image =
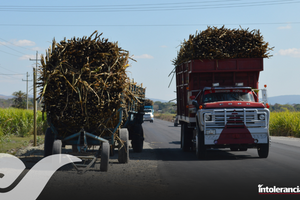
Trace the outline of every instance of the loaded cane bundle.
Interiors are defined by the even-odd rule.
[[[113,128],[117,126],[119,122],[119,114],[120,108],[127,109],[127,103],[135,99],[135,95],[131,88],[132,83],[129,80],[125,71],[128,66],[129,53],[119,47],[117,43],[110,42],[95,31],[90,37],[76,38],[75,37],[69,40],[65,39],[59,43],[54,40],[51,48],[46,52],[46,56],[41,58],[41,66],[39,67],[40,77],[38,83],[40,90],[40,98],[43,104],[43,111],[47,113],[48,119],[56,129],[59,135],[64,136],[70,135],[80,131],[82,129],[91,133],[102,136],[109,134],[106,128]]]
[[[188,40],[184,40],[178,53],[177,57],[172,61],[175,66],[181,65],[181,64],[190,60],[202,60],[207,59],[211,60],[216,59],[241,58],[270,58],[269,51],[274,49],[269,47],[269,44],[264,41],[262,36],[259,30],[254,30],[250,31],[247,29],[229,29],[222,26],[221,28],[213,27],[208,27],[205,31],[196,32],[195,35],[190,35]]]

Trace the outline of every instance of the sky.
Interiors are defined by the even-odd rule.
[[[176,87],[174,79],[168,88],[171,80],[168,76],[174,67],[172,61],[177,55],[181,43],[197,30],[204,30],[209,26],[224,27],[232,29],[242,28],[259,29],[264,37],[264,41],[268,42],[274,49],[271,53],[273,57],[264,59],[264,71],[260,73],[259,87],[263,88],[266,83],[269,97],[284,95],[300,95],[300,90],[296,88],[300,85],[300,0],[256,0],[252,1],[244,0],[204,0],[200,1],[192,0],[153,0],[149,1],[133,0],[124,1],[118,0],[103,1],[99,0],[59,0],[46,1],[22,0],[0,1],[0,94],[9,95],[20,90],[26,93],[26,72],[30,75],[27,79],[32,80],[32,75],[36,62],[28,59],[35,59],[37,50],[40,59],[40,54],[44,54],[54,38],[58,41],[75,37],[90,36],[96,29],[112,42],[118,42],[119,46],[129,52],[137,62],[131,61],[128,70],[128,76],[138,83],[142,83],[146,90],[146,97],[168,101],[176,98]],[[29,82],[29,95],[32,94],[32,82]]]

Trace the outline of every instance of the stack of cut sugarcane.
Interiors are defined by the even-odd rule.
[[[44,105],[43,110],[53,125],[61,136],[67,136],[78,132],[82,129],[91,133],[102,136],[112,134],[107,132],[107,128],[114,128],[118,125],[119,119],[119,114],[118,110],[122,108],[126,109],[127,103],[135,94],[130,91],[131,83],[127,76],[125,71],[128,66],[129,53],[119,47],[117,43],[110,42],[106,39],[99,37],[103,34],[98,34],[96,30],[90,37],[66,39],[57,44],[54,39],[51,48],[46,52],[46,56],[41,58],[40,75],[38,86],[41,88],[39,97]]]
[[[146,105],[144,106],[151,106],[155,103],[150,99],[146,99],[144,104]]]
[[[250,31],[247,29],[229,29],[224,27],[219,28],[215,27],[208,27],[206,30],[198,32],[194,35],[190,35],[188,40],[184,40],[178,53],[177,57],[172,61],[175,66],[181,65],[181,64],[190,60],[218,59],[237,58],[266,58],[270,57],[269,51],[274,49],[269,47],[269,44],[264,41],[262,36],[259,30],[254,30]]]

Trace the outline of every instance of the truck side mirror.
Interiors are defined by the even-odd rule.
[[[196,112],[199,108],[199,105],[197,101],[195,100],[193,100],[192,102],[192,106],[193,104],[196,108]]]

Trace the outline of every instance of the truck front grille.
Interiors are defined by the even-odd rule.
[[[252,128],[257,127],[267,127],[268,125],[268,121],[269,115],[268,110],[259,109],[248,109],[245,108],[241,109],[226,109],[206,110],[202,110],[201,119],[200,119],[204,125],[208,128],[215,128],[228,126],[237,127],[241,126],[252,127]],[[207,121],[203,119],[205,119],[205,115],[211,115],[211,120]],[[265,119],[263,120],[259,120],[259,115],[265,115]]]

